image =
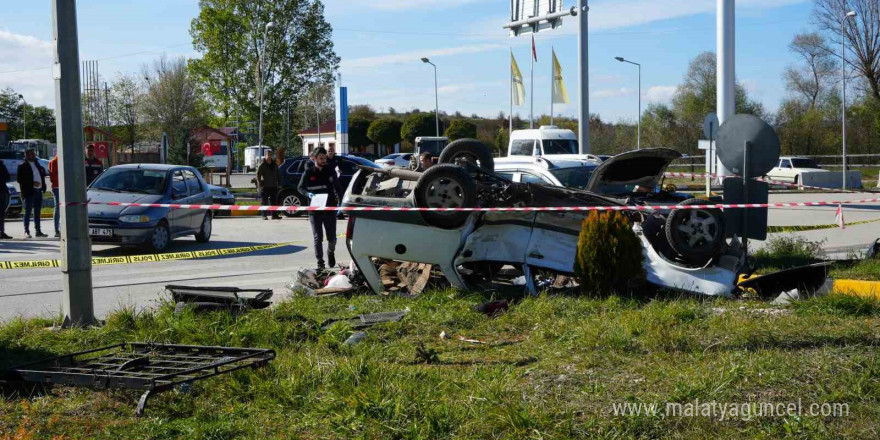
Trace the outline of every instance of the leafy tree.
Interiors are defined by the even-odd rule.
[[[184,161],[175,163],[187,163],[186,157],[191,166],[197,163],[197,154],[187,154],[192,129],[205,123],[207,119],[197,84],[190,75],[184,58],[169,59],[163,56],[149,66],[144,66],[143,71],[147,89],[143,104],[144,116],[153,130],[152,137],[159,138],[162,132],[168,133],[169,141],[169,159],[183,157]],[[183,154],[176,152],[177,148],[181,150]]]
[[[445,132],[445,136],[451,141],[464,138],[477,138],[477,125],[470,121],[465,119],[454,119],[449,125]]]
[[[349,120],[359,118],[371,121],[377,119],[377,114],[375,110],[369,105],[355,105],[349,107]]]
[[[847,70],[852,70],[862,78],[870,96],[875,99],[880,99],[880,63],[877,62],[880,56],[880,4],[877,0],[815,0],[814,15],[813,20],[829,39],[835,47],[839,47],[842,39],[841,26],[845,16],[850,11],[855,11],[857,16],[846,20],[844,35],[848,51],[847,58]]]
[[[405,140],[411,144],[415,144],[415,138],[422,136],[437,136],[436,126],[435,113],[423,113],[417,112],[409,115],[403,123],[400,135],[403,140]],[[443,129],[441,122],[441,133]]]
[[[142,110],[144,106],[144,93],[142,84],[130,75],[120,75],[112,84],[109,102],[111,122],[115,125],[115,135],[129,145],[134,154],[134,145],[142,138],[141,125],[143,117]]]
[[[823,93],[828,93],[830,88],[834,81],[838,67],[831,50],[827,45],[824,37],[818,33],[797,34],[790,45],[790,50],[799,56],[803,60],[803,65],[787,67],[784,75],[787,89],[791,92],[799,95],[806,100],[812,110],[816,108]]]
[[[283,142],[286,128],[285,109],[291,104],[292,125],[308,126],[306,114],[315,115],[314,99],[311,92],[314,84],[331,84],[340,59],[334,52],[331,27],[324,17],[324,6],[321,0],[293,0],[266,2],[258,0],[199,0],[200,14],[191,23],[190,33],[196,50],[202,54],[201,58],[190,61],[189,69],[207,95],[212,107],[227,120],[234,114],[252,121],[259,120],[260,76],[265,77],[264,106],[264,138],[267,144]],[[329,112],[321,108],[322,113],[332,114],[332,105]],[[321,120],[328,120],[325,114]]]
[[[5,119],[8,126],[8,141],[25,138],[24,128],[26,118],[27,137],[47,140],[54,143],[56,137],[55,128],[55,118],[53,110],[43,106],[34,107],[22,101],[18,92],[10,88],[0,91],[0,119]]]
[[[373,121],[360,116],[349,119],[349,145],[352,147],[365,147],[371,144],[368,134],[368,130],[372,122]]]
[[[508,150],[509,140],[509,135],[508,130],[503,128],[499,128],[496,133],[493,145],[496,150],[503,155],[507,155],[506,154]]]
[[[375,120],[371,123],[367,131],[367,135],[375,144],[387,147],[393,146],[401,141],[401,130],[402,124],[399,120],[392,118],[383,118]]]

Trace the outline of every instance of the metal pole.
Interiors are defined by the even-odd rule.
[[[637,149],[640,150],[641,146],[641,122],[642,118],[641,95],[642,83],[641,66],[642,65],[638,64],[639,81],[638,94],[639,94],[638,101],[638,111],[637,134]]]
[[[513,63],[512,47],[510,50],[511,55],[510,78],[510,93],[509,122],[509,127],[508,138],[509,140],[513,130],[513,99],[515,91],[514,82],[513,67],[512,63]]]
[[[581,154],[587,154],[590,152],[589,139],[589,122],[590,118],[589,103],[589,62],[588,29],[588,10],[589,12],[588,0],[578,0],[579,4],[578,12],[579,22],[578,57],[579,73],[578,77],[579,91],[579,115],[580,119],[579,130],[579,139]]]
[[[555,69],[555,62],[551,59],[551,98],[550,102],[551,106],[550,117],[550,125],[552,126],[554,123],[554,91],[556,82],[555,81],[556,72]],[[555,48],[550,48],[553,53],[555,56]]]
[[[846,82],[847,78],[846,69],[846,49],[845,45],[846,39],[845,26],[848,16],[845,16],[841,24],[842,68],[842,162],[843,166],[842,177],[842,189],[846,191],[847,185],[847,153],[846,124]]]
[[[439,121],[439,92],[438,85],[437,66],[432,63],[435,72],[435,114],[436,136],[440,138]]]
[[[59,176],[60,182],[61,229],[62,235],[61,242],[63,290],[62,302],[65,325],[90,325],[95,323],[92,290],[91,265],[91,247],[88,228],[85,179],[82,117],[79,70],[77,26],[75,0],[53,0],[52,5],[55,45],[55,57],[54,70],[56,110],[56,130],[60,168]]]
[[[23,105],[22,109],[23,127],[23,139],[27,139],[26,130],[26,115],[27,105],[26,101],[23,97],[23,95],[19,95],[22,100]]]
[[[321,123],[319,103],[319,88],[316,84],[315,93],[315,106],[317,122],[317,129],[318,135],[317,146],[320,147],[322,146],[321,137]]]
[[[259,116],[258,143],[259,147],[263,145],[263,116],[264,94],[264,76],[263,55],[265,51],[265,38],[263,44],[259,58],[260,80],[260,90],[259,101],[260,105]]]
[[[530,83],[530,129],[534,129],[534,65],[535,57],[534,52],[530,52],[530,76],[531,74]],[[533,51],[534,49],[534,38],[533,40]]]
[[[717,113],[720,125],[735,115],[736,108],[735,103],[735,0],[717,0]],[[715,164],[719,174],[726,176],[732,174],[720,161]]]
[[[743,165],[743,173],[742,178],[743,184],[744,204],[749,204],[749,169],[751,142],[746,141],[744,146]],[[744,256],[747,258],[748,254],[748,212],[747,208],[742,210],[743,219],[742,224],[743,229],[742,232]]]

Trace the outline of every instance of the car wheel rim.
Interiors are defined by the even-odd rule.
[[[454,157],[453,161],[463,160],[478,167],[481,166],[479,158],[475,155],[467,152],[463,152],[458,154]]]
[[[716,220],[712,214],[706,211],[696,210],[689,212],[682,223],[678,225],[678,230],[683,236],[688,245],[693,248],[700,246],[704,246],[714,242],[718,232],[718,225]]]
[[[454,179],[444,178],[439,178],[429,183],[425,198],[429,208],[458,208],[464,206],[464,191],[461,184]]]
[[[291,195],[291,196],[286,197],[283,201],[283,205],[286,206],[292,206],[297,207],[301,206],[301,204],[299,198]]]
[[[152,242],[155,248],[160,250],[166,248],[168,241],[168,235],[167,230],[163,227],[158,227],[154,232]]]

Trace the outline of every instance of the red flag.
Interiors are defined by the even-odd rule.
[[[538,61],[537,56],[535,43],[534,34],[531,35],[532,49],[532,53],[534,61],[536,62]]]

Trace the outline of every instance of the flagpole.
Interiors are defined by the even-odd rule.
[[[509,140],[513,130],[513,118],[512,114],[513,110],[513,94],[515,93],[514,88],[513,62],[512,48],[510,48],[510,53],[511,57],[510,66],[510,100],[509,123],[509,129],[508,138]]]
[[[554,58],[551,61],[551,99],[550,126],[554,125],[554,98],[555,78],[556,74],[555,67],[555,48],[551,47],[552,54]]]
[[[531,90],[530,103],[530,129],[534,129],[534,72],[535,50],[535,45],[534,36],[532,36],[532,52],[530,55],[530,61],[531,69],[530,76],[531,74],[530,85]]]

